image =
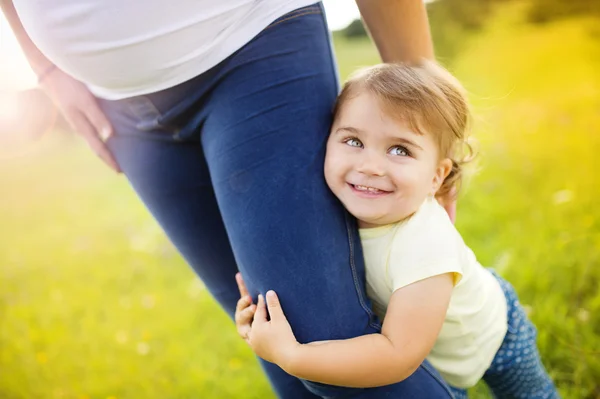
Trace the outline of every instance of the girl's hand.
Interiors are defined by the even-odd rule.
[[[256,311],[256,305],[254,305],[243,280],[241,273],[236,273],[236,279],[241,297],[237,303],[235,315],[235,322],[238,333],[242,339],[249,343],[249,336],[253,319]]]
[[[255,353],[265,360],[277,364],[285,369],[285,365],[290,361],[293,356],[295,350],[300,347],[284,314],[277,296],[273,290],[266,293],[266,306],[263,296],[259,295],[257,307],[250,333],[249,343]],[[267,306],[270,317],[270,321],[267,320]]]

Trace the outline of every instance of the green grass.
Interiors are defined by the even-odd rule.
[[[116,177],[98,162],[82,144],[60,135],[49,135],[30,153],[0,163],[0,390],[1,399],[60,398],[118,399],[133,398],[262,398],[274,396],[251,353],[236,336],[233,327],[192,274],[131,191],[123,177]],[[534,27],[522,23],[518,6],[504,7],[485,30],[464,44],[462,54],[452,62],[452,68],[471,93],[477,117],[474,130],[480,144],[479,170],[465,190],[459,204],[458,227],[483,264],[497,267],[513,282],[539,330],[539,345],[546,365],[557,382],[564,398],[600,398],[600,271],[596,268],[600,259],[599,165],[600,137],[600,42],[597,22],[583,18]],[[367,41],[349,42],[340,39],[336,45],[342,77],[356,67],[377,62],[376,52]],[[485,388],[478,386],[473,397],[486,399]]]

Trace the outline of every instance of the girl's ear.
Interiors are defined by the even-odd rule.
[[[446,158],[440,161],[436,169],[434,177],[432,181],[432,188],[431,195],[434,196],[437,192],[443,183],[446,178],[452,170],[452,159]]]

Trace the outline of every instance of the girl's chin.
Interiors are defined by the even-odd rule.
[[[383,216],[384,215],[376,215],[368,214],[354,213],[350,212],[356,217],[357,220],[359,220],[361,225],[368,225],[372,227],[377,226],[379,226],[387,224]]]
[[[404,220],[408,217],[413,213],[405,215],[400,214],[380,213],[376,214],[364,212],[352,212],[350,209],[350,213],[360,222],[361,227],[374,227],[388,225],[400,222]]]

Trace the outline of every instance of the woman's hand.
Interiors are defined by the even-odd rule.
[[[456,194],[456,189],[452,189],[451,191],[446,194],[442,196],[436,196],[437,202],[446,210],[453,224],[456,220],[456,207],[457,203]]]
[[[113,133],[113,129],[110,123],[98,105],[95,98],[85,85],[59,69],[56,68],[48,72],[39,85],[49,96],[59,109],[75,132],[81,135],[95,153],[112,169],[118,173],[121,171],[116,161],[104,143]]]
[[[275,363],[285,369],[287,363],[293,359],[294,351],[300,347],[284,314],[277,296],[273,290],[266,293],[266,304],[263,296],[259,295],[257,307],[249,337],[249,343],[255,353],[262,358],[270,362]],[[267,320],[267,307],[270,320]]]
[[[235,315],[235,320],[237,331],[241,338],[249,344],[249,337],[252,323],[256,310],[256,305],[254,305],[243,280],[241,273],[236,273],[236,279],[241,298],[238,300]]]
[[[103,141],[113,134],[113,128],[99,107],[94,97],[85,85],[62,71],[51,62],[36,46],[26,32],[20,20],[12,0],[0,0],[0,8],[8,21],[30,65],[41,81],[40,86],[49,96],[57,106],[73,129],[84,138],[93,151],[110,167],[117,172],[120,172],[120,168]]]

